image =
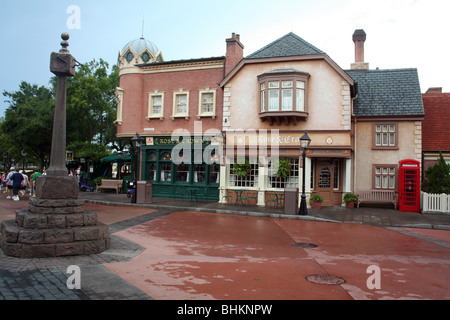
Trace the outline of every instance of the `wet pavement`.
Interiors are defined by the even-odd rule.
[[[167,199],[154,199],[153,204],[133,205],[126,196],[107,192],[96,193],[80,193],[80,197],[86,200],[86,209],[97,212],[99,220],[109,226],[111,234],[111,249],[97,255],[33,259],[21,259],[4,256],[0,249],[0,300],[153,300],[342,300],[417,299],[450,300],[450,215],[401,212],[388,208],[365,207],[350,209],[339,207],[309,210],[308,216],[284,215],[282,209],[232,206],[203,201],[195,202]],[[0,220],[14,220],[16,210],[27,207],[27,199],[15,202],[0,194]],[[71,275],[68,268],[73,265],[81,267],[81,289],[69,289],[66,282]],[[345,282],[335,285],[314,283],[308,280],[310,275],[335,276]],[[297,244],[314,244],[305,248]]]

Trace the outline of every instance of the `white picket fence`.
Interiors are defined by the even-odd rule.
[[[446,194],[430,194],[423,192],[421,192],[421,204],[422,212],[437,212],[450,213],[450,195]]]

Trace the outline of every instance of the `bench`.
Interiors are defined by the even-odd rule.
[[[116,193],[119,193],[120,190],[121,192],[123,180],[122,180],[103,179],[102,179],[100,184],[97,184],[96,188],[96,192],[98,192],[99,189],[111,189],[116,190]]]
[[[396,195],[395,191],[385,190],[370,190],[368,191],[363,191],[361,192],[357,195],[358,199],[357,207],[359,208],[359,206],[361,202],[390,202],[394,204],[396,210],[397,202]]]

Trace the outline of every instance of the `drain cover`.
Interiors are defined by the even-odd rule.
[[[316,245],[311,243],[307,243],[295,242],[296,243],[292,243],[291,246],[305,248],[315,248],[319,246]]]
[[[304,277],[309,281],[317,284],[330,285],[340,285],[346,282],[345,281],[345,280],[339,277],[333,275],[327,274],[314,274]]]

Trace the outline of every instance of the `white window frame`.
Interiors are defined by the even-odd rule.
[[[188,120],[189,118],[189,91],[187,90],[179,89],[179,91],[173,93],[173,107],[171,119],[173,120],[176,118],[184,118]],[[182,113],[178,113],[177,97],[183,95],[187,96],[186,97],[186,111]]]
[[[212,89],[208,87],[209,88],[207,88],[203,90],[199,90],[199,101],[197,119],[199,119],[202,117],[212,117],[214,120],[216,116],[216,89]],[[203,112],[203,95],[205,94],[211,94],[213,95],[212,100],[213,98],[212,105],[212,111],[208,112]]]
[[[154,119],[158,119],[163,120],[164,116],[164,92],[159,92],[157,89],[154,93],[149,93],[148,112],[147,120]],[[154,106],[153,102],[155,97],[161,97],[161,109],[160,113],[155,113],[154,110]]]

